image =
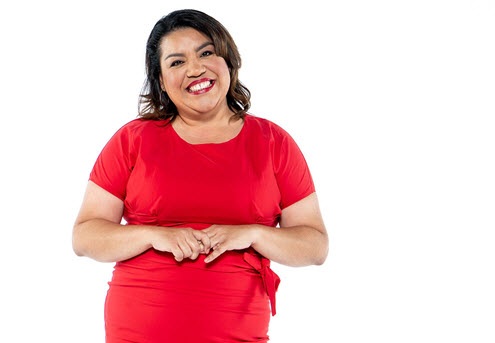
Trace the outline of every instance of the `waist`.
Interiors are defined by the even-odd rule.
[[[261,261],[263,259],[268,260],[251,248],[240,250],[227,251],[222,254],[213,261],[209,263],[203,262],[207,255],[201,254],[194,260],[187,258],[180,262],[176,261],[172,253],[159,251],[152,248],[128,260],[117,262],[114,269],[125,268],[136,271],[140,270],[171,269],[192,268],[220,272],[230,273],[255,272],[252,267],[244,258],[245,253],[249,254]]]
[[[164,289],[184,289],[184,285],[191,290],[204,287],[214,289],[221,285],[226,286],[233,292],[243,293],[254,288],[264,290],[270,299],[273,316],[275,312],[275,295],[281,279],[270,269],[270,261],[262,256],[253,249],[249,248],[241,250],[226,251],[209,264],[204,262],[206,255],[199,255],[196,260],[186,259],[178,263],[171,253],[158,251],[154,249],[150,249],[143,253],[130,259],[116,263],[111,285],[118,286],[129,286]]]

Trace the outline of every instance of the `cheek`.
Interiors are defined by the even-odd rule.
[[[223,69],[224,76],[230,83],[230,72],[227,66],[225,65]]]
[[[164,83],[164,86],[167,92],[167,93],[171,93],[176,92],[180,90],[181,84],[180,80],[176,75],[172,74],[166,74],[163,79]]]
[[[225,87],[228,88],[230,87],[230,83],[231,79],[230,76],[230,72],[229,70],[226,66],[222,68],[221,71],[220,76],[221,74],[221,78]]]
[[[230,73],[227,64],[223,58],[219,57],[216,60],[215,58],[214,64],[212,67],[215,69],[216,73],[216,74],[225,79],[229,79],[230,81]]]

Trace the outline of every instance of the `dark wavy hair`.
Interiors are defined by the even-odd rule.
[[[161,54],[160,43],[167,34],[183,28],[192,28],[204,34],[212,40],[216,54],[225,60],[230,71],[230,86],[227,95],[227,104],[234,114],[233,118],[238,117],[244,119],[245,113],[250,107],[250,91],[238,80],[238,72],[241,66],[241,58],[236,45],[233,39],[225,27],[215,19],[200,11],[188,9],[171,12],[156,23],[149,36],[146,47],[146,79],[139,97],[138,112],[138,117],[147,120],[161,120],[169,118],[174,119],[178,113],[175,105],[171,100],[166,92],[161,89],[159,76],[161,72],[160,61]]]

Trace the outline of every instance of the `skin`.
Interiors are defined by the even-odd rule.
[[[207,36],[191,28],[187,28],[170,33],[161,40],[161,70],[160,81],[163,89],[169,96],[177,108],[181,118],[191,125],[220,124],[222,119],[229,118],[232,114],[228,107],[226,97],[230,84],[230,76],[228,66],[223,58],[215,54],[213,43]],[[215,85],[209,92],[198,95],[194,95],[187,91],[187,87],[192,82],[203,78],[207,78],[215,80]],[[174,56],[178,54],[182,56]]]
[[[278,263],[291,266],[321,265],[328,255],[328,235],[322,218],[316,193],[312,194],[281,211],[280,229],[258,224],[246,225],[213,225],[203,230],[195,230],[191,228],[174,228],[174,230],[164,230],[159,226],[127,225],[123,231],[121,223],[124,205],[122,200],[90,181],[88,185],[81,208],[73,229],[73,249],[78,256],[86,256],[102,262],[114,262],[129,259],[151,248],[161,251],[172,253],[178,262],[186,258],[195,259],[201,254],[208,254],[204,262],[209,263],[226,251],[243,249],[252,247],[265,257]],[[178,109],[178,117],[171,124],[180,136],[191,144],[212,143],[219,143],[235,137],[242,127],[242,121],[233,122],[229,120],[233,114],[228,107],[226,97],[230,83],[229,69],[224,59],[216,55],[210,39],[194,29],[186,28],[168,34],[161,42],[161,85]],[[192,81],[207,78],[215,80],[214,87],[208,92],[197,95],[192,94],[186,90]]]

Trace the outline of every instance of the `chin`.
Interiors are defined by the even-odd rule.
[[[221,106],[217,106],[220,104],[198,104],[197,106],[193,106],[189,107],[191,109],[197,112],[203,113],[207,113],[221,108]]]

